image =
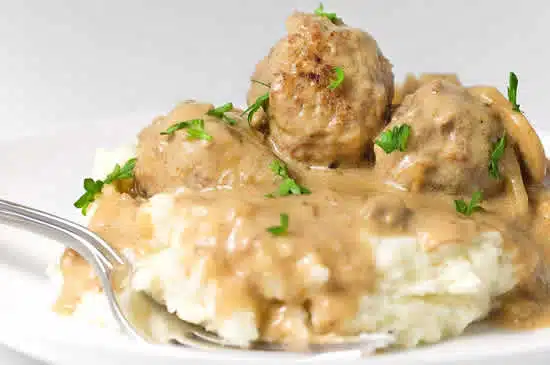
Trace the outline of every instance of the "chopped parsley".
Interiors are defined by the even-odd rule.
[[[265,112],[266,111],[269,103],[269,92],[266,93],[258,97],[255,102],[246,109],[242,114],[243,115],[248,114],[248,115],[247,119],[250,125],[250,123],[254,114],[261,108],[263,108]]]
[[[455,206],[456,211],[467,216],[471,216],[472,213],[482,210],[482,207],[478,204],[483,200],[483,195],[481,191],[477,191],[472,194],[472,198],[468,204],[462,199],[458,200],[454,200]]]
[[[165,135],[171,136],[177,131],[182,129],[186,129],[187,134],[188,138],[193,139],[200,139],[209,141],[212,140],[212,136],[207,133],[204,128],[204,119],[191,119],[193,120],[184,121],[176,123],[172,125],[165,131],[160,134]]]
[[[517,76],[514,72],[510,72],[509,75],[509,79],[508,94],[508,98],[512,105],[512,109],[517,112],[521,112],[519,103],[518,105],[517,102],[517,98],[518,80]]]
[[[266,230],[276,236],[284,235],[288,233],[289,216],[285,213],[281,213],[280,216],[280,224],[281,225],[268,227]]]
[[[284,163],[279,160],[274,160],[269,166],[273,173],[283,179],[276,192],[272,193],[266,195],[266,197],[273,198],[277,196],[300,195],[306,195],[311,194],[311,191],[303,186],[299,185],[296,180],[290,177],[288,171],[287,167]]]
[[[339,19],[336,14],[337,13],[329,13],[324,11],[324,7],[323,3],[320,3],[319,7],[314,11],[315,14],[320,16],[325,17],[334,23],[338,21],[339,21]]]
[[[336,78],[333,80],[331,82],[328,86],[329,89],[333,90],[340,86],[343,82],[345,77],[343,69],[340,67],[334,67],[333,71],[334,71]]]
[[[406,151],[408,140],[410,133],[410,127],[407,123],[402,125],[393,127],[393,129],[382,132],[379,138],[374,142],[385,151],[384,152],[388,154],[394,151],[398,150],[402,152]]]
[[[223,105],[210,110],[206,113],[207,115],[219,118],[231,125],[235,125],[237,122],[235,119],[228,116],[225,113],[230,111],[233,110],[233,104],[230,102]]]
[[[489,165],[489,175],[495,179],[500,179],[501,175],[499,169],[499,162],[503,155],[505,150],[506,144],[506,135],[504,135],[493,145],[493,149],[491,153]]]
[[[96,198],[102,191],[104,185],[111,184],[116,181],[133,178],[136,159],[132,158],[125,163],[122,167],[118,164],[116,164],[112,172],[103,180],[95,180],[91,178],[85,178],[83,184],[85,192],[74,204],[75,207],[81,209],[83,215],[87,215],[87,210],[90,204],[94,202]]]
[[[125,163],[122,167],[118,163],[113,170],[106,178],[104,182],[106,184],[110,184],[117,180],[129,179],[134,177],[134,170],[136,162],[136,158],[132,158]]]
[[[279,160],[274,160],[269,166],[269,167],[273,172],[275,174],[284,178],[288,177],[289,176],[288,171],[288,169],[285,163]]]

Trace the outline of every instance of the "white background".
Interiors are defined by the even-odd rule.
[[[148,1],[140,0],[124,1],[0,0],[0,141],[72,127],[80,128],[84,140],[97,121],[137,118],[165,112],[177,101],[192,98],[219,103],[229,101],[243,105],[249,77],[257,60],[264,56],[272,43],[283,35],[285,17],[294,9],[311,10],[318,6],[318,1],[249,1],[179,0]],[[522,108],[537,128],[548,129],[550,66],[550,1],[492,0],[395,0],[327,1],[326,10],[336,11],[347,23],[367,29],[378,41],[381,49],[394,65],[396,80],[401,80],[406,71],[419,72],[425,71],[458,72],[464,83],[489,83],[505,90],[508,72],[515,71],[520,79],[518,98]],[[0,364],[27,364],[27,360],[0,349]],[[17,156],[0,156],[0,159],[13,159]]]

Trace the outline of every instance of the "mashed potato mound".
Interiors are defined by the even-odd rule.
[[[340,325],[351,332],[367,333],[372,332],[392,333],[396,336],[398,345],[412,347],[420,343],[433,343],[447,337],[459,335],[470,324],[485,317],[489,312],[494,298],[506,292],[515,286],[513,255],[502,251],[502,236],[496,232],[488,232],[479,236],[467,247],[463,245],[449,245],[429,252],[413,237],[364,237],[365,242],[371,245],[375,251],[378,286],[376,292],[361,299],[358,312],[354,319]],[[155,254],[137,262],[133,288],[147,292],[184,320],[204,325],[208,329],[216,331],[233,343],[242,345],[259,338],[260,323],[253,312],[236,312],[228,319],[217,317],[216,308],[224,299],[216,296],[216,282],[203,274],[204,261],[197,261],[189,271],[181,264],[186,261],[185,251],[178,247],[181,243],[176,240]],[[292,327],[291,331],[307,337],[312,336],[307,330],[307,315],[297,310],[293,318],[285,318]],[[312,280],[322,280],[328,273],[319,266],[312,276]]]

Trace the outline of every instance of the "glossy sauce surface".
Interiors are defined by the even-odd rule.
[[[391,187],[374,191],[360,183],[376,176],[371,170],[365,170],[353,178],[345,177],[347,184],[341,184],[341,171],[314,171],[310,180],[304,179],[315,194],[267,199],[263,194],[272,190],[271,186],[242,189],[210,191],[197,194],[192,191],[179,193],[174,201],[174,214],[182,223],[179,233],[189,253],[189,265],[199,257],[208,257],[208,274],[219,280],[219,293],[224,299],[222,307],[217,308],[217,312],[229,316],[236,309],[248,308],[258,313],[263,320],[265,336],[272,339],[282,338],[290,325],[284,322],[286,312],[300,310],[305,300],[315,316],[312,323],[321,334],[332,329],[330,318],[353,318],[359,297],[376,289],[372,249],[360,242],[361,231],[380,236],[407,235],[417,237],[429,250],[448,244],[469,244],[474,237],[485,231],[498,231],[503,235],[506,249],[517,249],[517,265],[523,265],[523,283],[518,290],[505,297],[503,309],[495,314],[496,323],[515,328],[528,328],[546,325],[550,319],[550,311],[546,308],[550,302],[543,279],[546,273],[541,271],[550,252],[546,245],[550,224],[544,219],[543,207],[519,218],[513,213],[514,201],[510,195],[484,203],[485,212],[468,217],[458,216],[449,195],[434,193],[387,192]],[[158,249],[151,242],[155,229],[146,210],[138,208],[147,200],[136,201],[130,196],[109,189],[100,200],[89,227],[120,250],[129,250],[139,256]],[[76,306],[84,292],[99,289],[92,272],[84,260],[71,251],[67,251],[61,265],[65,280],[64,289],[56,308],[68,313]],[[322,263],[331,270],[331,280],[318,286],[305,280],[315,263]],[[277,225],[282,211],[292,217],[287,236],[275,237],[266,232],[266,227]],[[550,206],[546,190],[536,189],[530,192],[534,206]],[[280,278],[284,283],[277,290],[269,289],[272,278]]]

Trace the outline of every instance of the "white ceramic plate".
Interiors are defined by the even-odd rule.
[[[318,360],[301,356],[241,352],[204,353],[171,346],[152,346],[133,342],[117,334],[57,317],[49,311],[52,289],[45,274],[46,266],[61,248],[57,243],[14,229],[0,226],[0,291],[3,299],[0,303],[0,343],[39,359],[56,364],[153,364],[181,364],[189,361],[207,364],[227,361],[275,363]],[[112,147],[130,142],[129,137],[134,136],[140,127],[148,123],[151,115],[139,118],[118,118],[98,123],[0,143],[0,168],[2,180],[0,184],[0,197],[34,206],[74,220],[79,219],[79,213],[71,204],[81,192],[81,179],[90,172],[95,147]],[[378,356],[360,360],[369,364],[405,364],[422,363],[473,364],[491,362],[502,364],[535,363],[546,364],[550,359],[550,329],[527,332],[505,332],[478,328],[469,334],[445,343],[405,352]],[[545,137],[546,149],[550,149],[550,137]]]

